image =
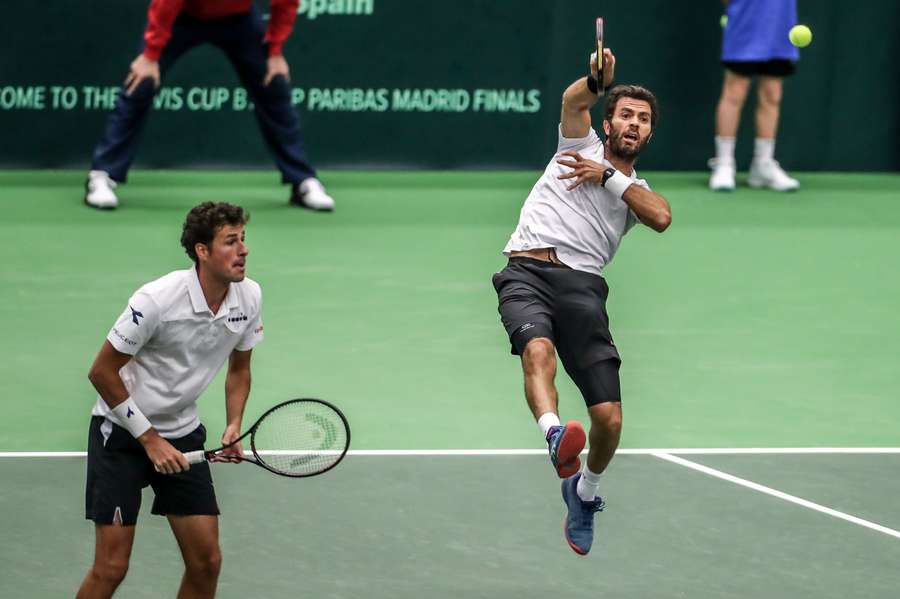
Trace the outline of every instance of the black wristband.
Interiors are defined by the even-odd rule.
[[[597,79],[592,75],[588,74],[586,83],[588,88],[592,93],[597,94],[599,90]]]
[[[609,179],[617,172],[614,168],[610,167],[605,170],[602,176],[600,186],[604,187]]]

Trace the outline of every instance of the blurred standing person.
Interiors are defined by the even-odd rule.
[[[799,55],[798,49],[789,42],[788,32],[797,22],[796,0],[723,0],[726,6],[727,22],[724,29],[721,60],[725,69],[723,85],[716,113],[716,156],[709,162],[712,172],[709,183],[710,189],[717,191],[730,191],[734,189],[736,168],[734,152],[741,111],[753,78],[757,78],[757,103],[755,117],[756,137],[748,182],[751,187],[788,191],[797,190],[799,182],[784,171],[774,157],[774,152],[784,78],[793,74]]]
[[[223,51],[234,68],[254,105],[254,112],[265,141],[282,175],[283,183],[291,184],[290,204],[315,210],[332,211],[335,202],[324,190],[307,158],[298,116],[292,105],[289,66],[282,53],[282,46],[290,35],[298,10],[299,0],[270,0],[270,19],[267,27],[251,0],[151,0],[141,53],[132,62],[124,86],[108,119],[103,137],[95,147],[84,200],[89,207],[111,210],[119,205],[113,190],[118,183],[123,183],[136,154],[140,135],[162,78],[184,53],[203,44],[212,44]]]

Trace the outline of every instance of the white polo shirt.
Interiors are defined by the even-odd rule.
[[[565,138],[560,128],[557,152],[531,191],[522,208],[518,225],[503,251],[508,256],[510,252],[552,247],[560,261],[573,269],[599,274],[612,259],[624,235],[639,219],[624,201],[596,183],[585,183],[570,191],[566,189],[575,179],[559,179],[558,176],[573,170],[556,162],[562,151],[575,150],[584,158],[612,166],[604,158],[604,146],[593,128],[584,138]],[[637,178],[634,170],[629,177],[639,186],[650,189],[646,181]]]
[[[211,312],[202,291],[196,270],[192,268],[176,271],[142,286],[134,294],[106,338],[116,350],[134,356],[119,373],[132,398],[161,436],[168,438],[182,437],[199,426],[196,401],[219,371],[233,350],[248,351],[263,339],[263,326],[261,320],[261,288],[256,282],[248,278],[238,283],[232,283],[217,314]],[[99,396],[91,414],[106,417],[111,410]]]

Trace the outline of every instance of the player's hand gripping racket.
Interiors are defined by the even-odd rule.
[[[227,459],[252,462],[276,474],[289,477],[307,477],[321,474],[335,467],[345,456],[350,444],[350,429],[346,417],[333,404],[317,399],[294,399],[274,406],[262,415],[253,426],[232,443],[210,451],[197,450],[184,454],[189,463],[194,464],[215,459],[217,453],[249,436],[252,456],[226,455]]]
[[[597,16],[596,23],[597,62],[598,69],[597,76],[597,96],[603,96],[605,92],[604,85],[604,60],[603,47],[604,49],[603,35],[604,23],[603,18]]]

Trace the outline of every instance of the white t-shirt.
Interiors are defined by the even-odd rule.
[[[201,288],[196,271],[193,267],[186,270],[175,271],[144,285],[134,294],[106,338],[116,350],[134,356],[119,373],[131,397],[161,436],[171,438],[182,437],[200,425],[195,402],[219,371],[234,349],[247,352],[263,339],[263,326],[261,320],[261,288],[256,282],[248,278],[238,283],[232,283],[217,314],[210,312]],[[99,396],[91,414],[106,417],[111,409]]]
[[[639,219],[625,202],[598,184],[585,183],[570,191],[566,189],[575,179],[559,179],[558,176],[573,170],[556,162],[562,151],[575,150],[584,158],[612,166],[604,158],[604,147],[596,132],[592,128],[585,138],[564,138],[560,128],[557,152],[531,191],[522,208],[518,225],[503,251],[506,256],[509,252],[553,247],[560,261],[574,269],[597,274],[611,261],[624,235]],[[648,184],[633,173],[629,176],[637,185],[649,189]]]

